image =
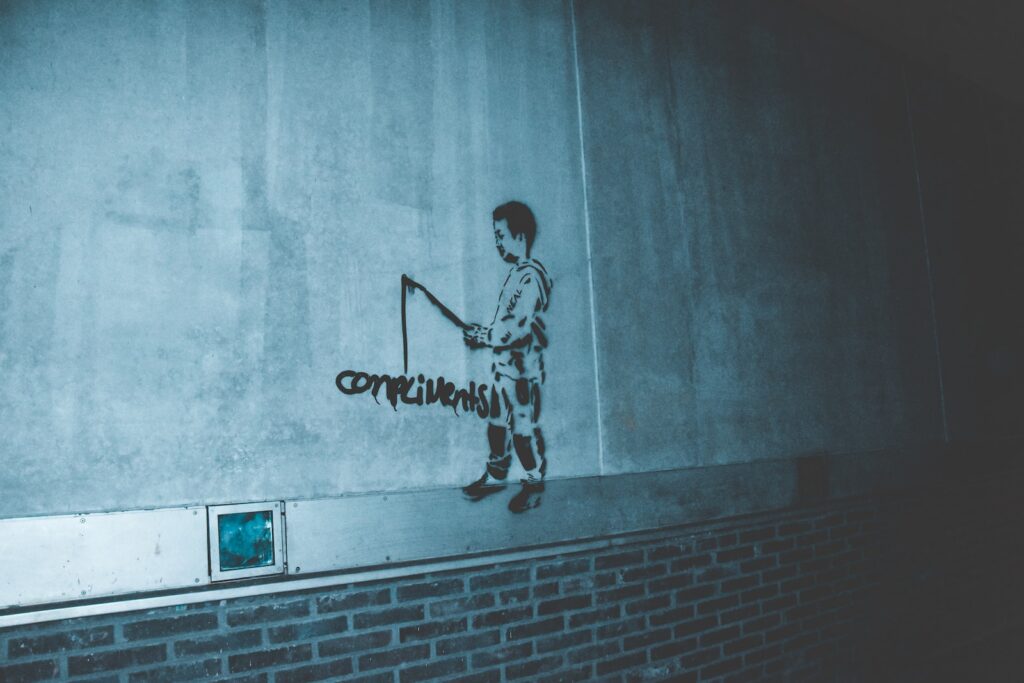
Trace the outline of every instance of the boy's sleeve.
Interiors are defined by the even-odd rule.
[[[538,314],[543,310],[546,297],[543,286],[537,275],[528,270],[523,273],[517,286],[511,293],[507,300],[503,301],[500,312],[491,328],[489,337],[491,346],[515,346],[532,334],[531,325]]]

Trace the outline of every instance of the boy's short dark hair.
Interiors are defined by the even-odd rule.
[[[517,238],[520,234],[525,235],[527,250],[531,249],[536,233],[536,221],[533,213],[527,205],[518,201],[509,201],[495,208],[492,214],[492,221],[506,220],[510,234],[513,238]]]

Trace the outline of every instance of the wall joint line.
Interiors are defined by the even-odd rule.
[[[923,242],[930,297],[931,319],[937,365],[938,384],[942,422],[943,436],[945,443],[950,443],[950,436],[944,387],[943,365],[939,338],[934,277],[931,259],[929,240],[920,174],[920,170],[909,88],[909,81],[906,68],[906,61],[900,63],[905,94],[905,103],[915,177],[920,224]]]
[[[598,443],[599,474],[603,476],[605,472],[604,459],[604,445],[598,352],[593,267],[593,262],[587,180],[587,173],[583,121],[582,96],[575,5],[575,0],[570,0],[569,6],[572,34],[572,44],[576,91],[583,205],[583,214],[586,238],[588,282],[593,355]]]

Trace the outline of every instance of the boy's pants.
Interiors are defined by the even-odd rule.
[[[538,422],[541,408],[541,385],[540,381],[521,378],[515,379],[496,373],[496,380],[491,389],[487,430],[490,453],[486,469],[493,478],[501,480],[506,479],[511,463],[511,450],[515,450],[529,481],[539,481],[543,479],[546,468],[544,441]],[[511,433],[511,449],[509,447],[509,433]]]

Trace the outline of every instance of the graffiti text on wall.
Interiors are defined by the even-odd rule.
[[[346,395],[355,395],[369,392],[372,398],[378,403],[382,388],[387,401],[396,410],[399,403],[421,406],[438,403],[445,407],[452,408],[457,415],[460,407],[466,412],[475,412],[482,418],[486,418],[489,411],[488,385],[469,382],[468,388],[460,388],[442,376],[435,378],[425,378],[422,373],[417,376],[376,374],[351,370],[347,370],[338,374],[336,378],[337,388]]]

